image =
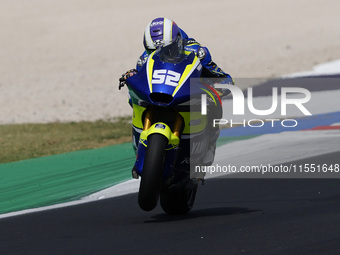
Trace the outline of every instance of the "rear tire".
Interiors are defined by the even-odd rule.
[[[138,202],[141,209],[145,211],[151,211],[156,207],[159,197],[161,186],[162,177],[163,169],[165,154],[165,149],[168,143],[168,139],[163,135],[155,133],[150,135],[147,139],[148,146],[147,147],[145,156],[143,169],[141,177],[141,180],[138,197]]]
[[[189,179],[187,183],[183,186],[172,189],[167,190],[166,192],[162,193],[160,199],[160,203],[162,208],[167,214],[172,215],[185,214],[189,212],[192,208],[194,203],[197,191],[197,180],[193,180]]]

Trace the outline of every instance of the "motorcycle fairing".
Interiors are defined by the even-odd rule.
[[[196,55],[192,52],[182,61],[176,64],[161,61],[159,53],[153,52],[149,57],[146,66],[147,75],[150,94],[153,93],[165,93],[171,95],[175,97],[180,90],[194,71],[199,71],[203,68],[199,60]],[[191,88],[188,86],[184,86],[184,90],[182,94],[190,95],[190,91],[186,91]],[[182,96],[180,94],[176,97],[180,98]]]
[[[190,85],[190,78],[200,78],[202,66],[199,60],[193,52],[188,55],[179,63],[175,64],[161,61],[159,55],[159,51],[154,51],[149,57],[147,62],[140,70],[137,74],[127,79],[130,94],[132,99],[132,103],[140,104],[144,102],[150,104],[172,107],[176,108],[180,104],[189,100],[191,95],[201,93],[197,85]],[[152,93],[166,94],[172,97],[171,102],[158,102],[152,99]]]
[[[180,167],[189,162],[186,159],[190,157],[190,139],[193,134],[199,137],[205,136],[205,130],[207,123],[206,116],[201,115],[200,110],[194,113],[190,112],[191,106],[189,102],[195,94],[199,99],[204,87],[200,82],[200,78],[202,66],[194,52],[186,53],[185,57],[179,62],[173,63],[162,61],[160,56],[161,50],[157,50],[150,55],[146,64],[140,70],[137,74],[127,79],[127,82],[133,108],[133,145],[136,152],[136,160],[134,169],[140,176],[142,173],[147,145],[147,137],[154,133],[161,133],[168,138],[169,143],[166,149],[166,154],[164,162],[163,179],[169,178],[176,164]],[[177,112],[182,116],[184,124],[181,137],[175,138],[170,126],[168,122],[155,123],[148,129],[144,131],[144,115],[148,111],[149,107],[161,109],[171,109]],[[165,95],[172,100],[165,102],[157,101],[153,95]],[[182,152],[178,154],[179,148]],[[193,80],[188,78],[198,78]],[[164,131],[159,127],[164,127]],[[158,128],[155,127],[158,123]]]

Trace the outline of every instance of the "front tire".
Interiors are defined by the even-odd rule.
[[[163,169],[165,154],[165,150],[168,143],[168,139],[164,136],[160,134],[155,133],[150,135],[147,139],[147,143],[148,143],[145,156],[138,197],[138,202],[141,209],[145,211],[151,211],[156,207],[159,197],[161,186],[162,177]]]

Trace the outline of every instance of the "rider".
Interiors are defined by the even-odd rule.
[[[235,84],[231,76],[223,71],[215,62],[213,62],[208,48],[202,46],[194,39],[189,37],[183,30],[179,28],[175,22],[169,19],[165,18],[156,18],[149,23],[146,28],[144,34],[143,42],[145,50],[139,58],[137,62],[136,69],[132,69],[123,74],[121,78],[126,78],[133,75],[137,73],[146,62],[150,54],[155,50],[161,47],[166,46],[172,43],[179,35],[183,40],[183,44],[185,51],[194,51],[196,55],[200,60],[203,67],[202,76],[208,78],[219,78],[218,84]],[[224,95],[223,90],[217,89],[220,96]]]
[[[174,21],[166,18],[156,18],[149,23],[145,29],[143,42],[145,50],[139,58],[137,62],[136,69],[132,69],[123,74],[121,79],[119,88],[124,85],[124,81],[138,72],[145,63],[146,63],[149,56],[152,52],[161,47],[169,45],[180,37],[181,40],[182,38],[184,50],[188,52],[194,52],[199,59],[203,67],[202,72],[202,78],[204,78],[204,82],[208,84],[213,91],[221,97],[228,94],[230,90],[224,89],[217,89],[213,88],[215,83],[222,84],[235,84],[231,76],[223,71],[212,59],[208,49],[200,45],[195,39],[191,38],[181,29],[177,25]],[[211,131],[212,132],[208,151],[204,160],[204,164],[209,165],[213,162],[217,140],[219,133],[219,128],[212,128]],[[222,112],[220,111],[214,118],[222,118]],[[209,78],[214,78],[212,82]],[[210,112],[216,112],[215,110]]]

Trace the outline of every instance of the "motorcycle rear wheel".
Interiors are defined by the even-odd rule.
[[[165,150],[168,143],[168,139],[163,135],[155,133],[150,135],[147,139],[147,143],[148,143],[146,151],[141,179],[140,188],[139,186],[138,202],[141,209],[145,211],[149,211],[153,210],[156,206],[158,202],[161,186],[162,176],[165,154]]]
[[[195,180],[189,179],[186,185],[177,188],[172,190],[169,190],[163,193],[161,193],[160,202],[162,208],[167,214],[172,215],[186,214],[187,213],[192,209],[195,199],[197,191],[197,180]]]

